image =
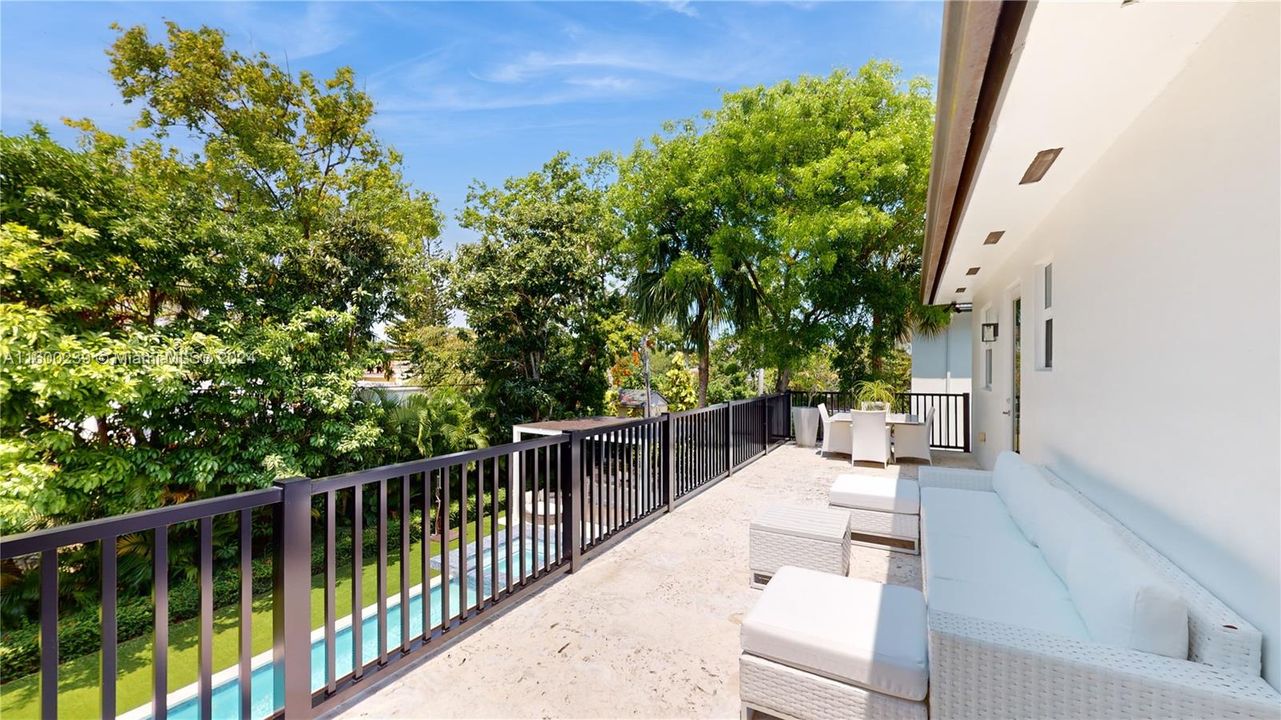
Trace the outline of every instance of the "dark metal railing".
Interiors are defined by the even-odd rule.
[[[170,528],[194,522],[197,541],[196,573],[199,585],[197,710],[200,718],[213,718],[214,522],[231,515],[239,522],[239,717],[252,718],[253,512],[271,508],[273,639],[272,664],[275,710],[291,718],[333,711],[390,668],[406,667],[402,659],[436,653],[512,606],[509,602],[577,569],[582,562],[768,452],[771,446],[790,437],[790,397],[784,393],[628,422],[600,429],[552,436],[317,479],[299,478],[279,481],[269,488],[0,539],[0,560],[38,557],[40,578],[40,653],[41,717],[56,717],[58,709],[58,549],[99,543],[102,593],[101,712],[104,719],[117,716],[117,539],[131,533],[153,533],[154,621],[152,718],[163,720],[168,714]],[[323,586],[323,676],[312,680],[311,594],[314,541],[324,544],[316,572]],[[339,543],[350,539],[351,620],[348,641],[340,648],[338,611]],[[375,597],[369,599],[363,589],[366,532],[373,532]],[[418,583],[413,582],[413,547],[419,545]],[[393,593],[391,572],[397,560],[400,564]],[[366,649],[367,632],[376,637]]]
[[[430,650],[461,635],[470,622],[518,592],[566,568],[566,506],[570,435],[544,437],[320,479],[311,483],[311,494],[323,498],[325,558],[325,683],[322,689],[306,691],[313,706],[337,702],[357,687],[357,682],[386,668],[402,656]],[[363,542],[353,540],[352,573],[351,669],[336,668],[336,552],[339,520],[355,539],[363,538],[364,515],[374,517],[377,537],[376,592],[371,606],[363,592]],[[398,545],[399,571],[397,594],[388,592],[389,520],[392,511],[399,519]],[[302,651],[286,660],[304,665],[311,650],[306,631],[292,645]],[[368,614],[375,618],[376,653],[366,648],[363,637]],[[413,541],[421,542],[419,583],[411,583]],[[396,628],[389,627],[389,610],[394,605],[399,622]],[[431,551],[432,542],[439,543],[434,557]],[[417,589],[419,608],[412,608]]]
[[[924,417],[931,408],[934,412],[934,419],[931,431],[930,445],[935,448],[957,450],[967,452],[971,451],[970,419],[970,393],[898,393],[894,410]]]
[[[932,448],[958,450],[969,452],[971,448],[970,425],[970,393],[896,393],[893,411],[923,416],[932,408],[935,412],[930,443]],[[791,407],[814,407],[823,402],[831,414],[859,407],[855,391],[824,391],[792,390],[787,393]]]
[[[154,636],[152,651],[153,684],[153,719],[162,720],[167,716],[167,695],[169,660],[169,537],[172,526],[195,522],[197,529],[199,607],[197,703],[202,717],[211,717],[213,661],[213,523],[216,517],[237,516],[240,527],[241,604],[239,620],[241,627],[238,664],[243,688],[251,670],[252,604],[243,600],[252,593],[252,544],[248,539],[254,510],[270,506],[277,516],[272,520],[286,542],[298,529],[295,518],[280,515],[291,481],[281,481],[275,487],[7,537],[0,544],[0,559],[9,560],[33,555],[39,558],[40,590],[40,717],[58,717],[58,666],[59,550],[97,543],[101,559],[100,572],[101,597],[100,706],[103,718],[115,718],[118,713],[115,680],[118,670],[116,610],[118,585],[117,542],[122,535],[152,533]],[[294,592],[296,588],[277,582],[273,599],[276,610],[308,601],[309,586],[304,582],[300,595]],[[284,625],[278,621],[274,624],[277,669],[281,668]],[[247,694],[240,697],[242,715],[249,718]],[[287,563],[277,562],[274,566],[278,575]],[[305,611],[301,616],[304,624],[310,619]],[[301,531],[309,531],[305,519]]]
[[[580,544],[582,552],[588,552],[664,507],[663,460],[665,415],[575,434],[571,442],[580,448],[583,484],[578,506],[582,516]]]

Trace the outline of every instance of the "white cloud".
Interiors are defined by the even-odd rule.
[[[309,2],[301,18],[296,17],[291,5],[257,5],[230,3],[222,6],[230,15],[229,19],[254,49],[265,52],[283,65],[286,58],[296,60],[327,54],[343,46],[353,36],[353,28],[341,16],[342,4],[327,2]]]
[[[733,52],[711,52],[701,49],[693,53],[684,48],[657,48],[638,43],[629,44],[625,39],[598,44],[616,46],[611,50],[592,48],[553,54],[541,51],[529,52],[518,59],[500,64],[489,72],[478,74],[477,78],[496,83],[521,83],[563,71],[589,69],[624,71],[687,81],[716,83],[731,81],[742,76],[757,63],[750,57],[742,57]]]
[[[570,78],[564,81],[568,84],[596,90],[620,92],[633,87],[636,83],[631,79],[609,75],[594,77],[576,77]]]
[[[698,17],[699,13],[691,0],[655,0],[660,4],[672,11],[690,17]]]

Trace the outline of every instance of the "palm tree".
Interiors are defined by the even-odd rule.
[[[726,295],[712,261],[711,237],[719,225],[714,206],[699,192],[699,135],[689,123],[667,138],[655,138],[651,147],[641,146],[620,164],[616,194],[617,206],[622,209],[626,231],[625,247],[633,266],[634,275],[629,290],[639,321],[652,325],[671,323],[681,331],[698,359],[698,405],[706,406],[712,332],[725,320],[727,309]]]
[[[404,460],[416,457],[429,457],[487,446],[487,438],[476,423],[474,410],[460,392],[450,389],[437,389],[427,393],[415,394],[398,401],[380,393],[380,399],[384,412],[384,430],[393,443],[396,460]]]
[[[638,317],[642,323],[654,325],[669,322],[675,325],[688,340],[696,354],[698,371],[697,402],[699,407],[706,407],[710,368],[711,330],[721,321],[724,310],[723,297],[709,268],[686,254],[679,255],[672,261],[669,250],[656,257],[653,265],[637,274],[633,282],[631,292]]]

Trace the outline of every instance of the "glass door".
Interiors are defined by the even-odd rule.
[[[1020,452],[1021,377],[1021,298],[1015,298],[1013,302],[1012,353],[1012,390],[1010,411],[1012,418],[1012,451]]]

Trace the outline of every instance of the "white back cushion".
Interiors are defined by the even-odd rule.
[[[999,455],[993,471],[993,489],[1005,505],[1011,517],[1032,545],[1039,545],[1036,533],[1038,517],[1047,503],[1046,495],[1051,488],[1047,478],[1039,469],[1028,463],[1017,453],[1006,451]]]
[[[1033,519],[1033,534],[1037,540],[1037,545],[1049,566],[1066,583],[1070,553],[1073,547],[1080,538],[1111,532],[1107,525],[1066,490],[1053,485],[1047,485],[1039,494],[1040,505]]]
[[[1103,532],[1082,533],[1073,542],[1068,553],[1065,581],[1073,603],[1093,639],[1100,642],[1180,659],[1188,658],[1188,611],[1185,601],[1130,550],[1110,528],[1102,527]]]

